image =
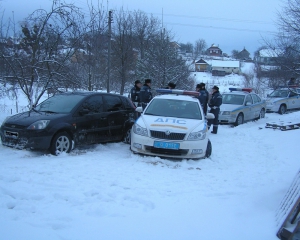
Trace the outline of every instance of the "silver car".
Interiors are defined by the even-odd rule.
[[[220,112],[219,119],[220,124],[233,124],[237,126],[247,121],[260,119],[265,117],[266,107],[266,102],[260,98],[257,94],[251,92],[251,88],[228,88],[232,92],[222,94],[222,104],[220,108]]]
[[[269,94],[267,99],[266,101],[267,105],[266,110],[268,112],[277,112],[280,114],[284,114],[289,110],[291,110],[300,109],[300,88],[280,88],[275,90],[270,94]]]

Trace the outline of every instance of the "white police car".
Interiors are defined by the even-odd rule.
[[[242,124],[246,121],[254,120],[265,117],[266,107],[266,102],[260,98],[257,94],[253,93],[251,88],[228,88],[232,92],[222,94],[222,104],[220,108],[219,121],[220,123],[233,124],[236,126]]]
[[[142,113],[131,129],[131,150],[135,153],[146,155],[157,156],[168,158],[189,159],[199,159],[211,156],[212,148],[211,143],[208,138],[207,119],[213,119],[214,115],[210,113],[205,117],[198,99],[192,96],[198,96],[198,92],[178,90],[158,89],[157,92],[166,94],[155,96],[146,107],[144,112],[140,106],[136,110]]]
[[[295,87],[293,88],[280,88],[275,90],[270,94],[268,96],[266,101],[267,105],[267,109],[266,107],[267,112],[278,112],[279,114],[283,114],[287,111],[289,110],[300,109],[300,88]]]

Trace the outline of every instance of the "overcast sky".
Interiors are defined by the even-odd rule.
[[[176,35],[175,40],[182,43],[190,42],[194,44],[196,40],[201,38],[205,40],[209,46],[216,43],[225,52],[230,54],[233,49],[241,50],[245,47],[253,58],[253,52],[259,47],[263,45],[262,38],[272,38],[272,35],[277,32],[277,28],[275,24],[276,18],[276,12],[280,11],[283,4],[282,0],[216,0],[205,1],[203,0],[152,0],[148,1],[136,0],[107,0],[101,1],[108,10],[113,9],[118,9],[123,6],[125,10],[140,10],[148,14],[152,14],[162,20],[165,27],[170,30]],[[13,10],[15,19],[22,19],[37,8],[49,9],[53,0],[0,0],[0,4],[5,11],[5,15],[9,15]],[[76,5],[83,8],[87,5],[87,0],[66,0]],[[97,0],[90,0],[88,1],[96,4]]]

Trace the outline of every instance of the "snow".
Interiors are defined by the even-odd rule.
[[[114,143],[94,145],[84,148],[76,149],[69,154],[53,156],[44,152],[12,149],[0,145],[0,235],[2,239],[30,240],[34,239],[53,240],[96,240],[100,239],[161,240],[169,239],[176,240],[194,239],[213,240],[236,239],[251,240],[255,239],[274,240],[279,227],[275,215],[282,200],[299,169],[299,161],[297,151],[299,144],[299,130],[282,131],[265,128],[267,122],[276,122],[280,121],[299,122],[300,112],[294,112],[286,114],[267,113],[266,118],[253,122],[249,122],[234,128],[221,124],[217,135],[209,135],[214,149],[210,158],[196,161],[190,160],[174,161],[153,157],[145,157],[131,153],[129,146],[123,143]],[[6,103],[6,110],[15,104],[13,100],[1,98],[0,104]],[[0,123],[9,115],[8,111],[1,111]],[[22,107],[22,99],[20,95],[18,104]]]

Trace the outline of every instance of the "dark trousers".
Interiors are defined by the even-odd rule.
[[[210,113],[214,114],[215,118],[213,119],[209,119],[208,122],[208,128],[209,130],[212,124],[213,126],[212,134],[213,133],[215,133],[216,134],[218,130],[219,121],[218,119],[220,111],[220,108],[216,108],[216,109],[211,108]]]

